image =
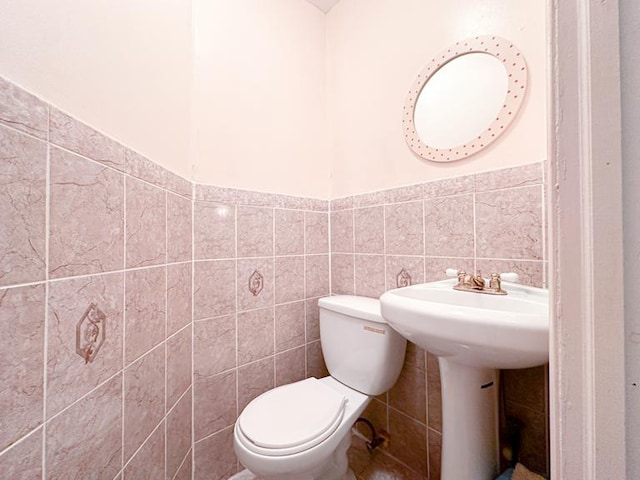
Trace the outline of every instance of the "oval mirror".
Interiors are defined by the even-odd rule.
[[[526,64],[522,55],[510,42],[495,36],[475,38],[460,42],[436,56],[421,73],[411,89],[404,107],[403,126],[407,142],[411,149],[422,158],[443,162],[465,158],[483,149],[497,139],[507,128],[518,112],[526,92],[527,78]]]

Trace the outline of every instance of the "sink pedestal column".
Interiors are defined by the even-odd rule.
[[[498,371],[494,369],[472,367],[451,362],[445,357],[439,357],[442,392],[443,426],[441,480],[493,480],[497,475],[498,455]]]

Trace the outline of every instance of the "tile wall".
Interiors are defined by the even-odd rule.
[[[540,163],[332,200],[330,213],[332,270],[332,294],[352,294],[377,297],[387,290],[410,284],[443,279],[446,267],[469,271],[481,270],[486,274],[493,272],[518,272],[522,283],[543,287],[546,268],[544,237],[543,165]],[[423,478],[437,479],[440,475],[440,455],[442,430],[440,384],[437,357],[410,343],[399,381],[390,391],[374,399],[365,415],[371,418],[376,426],[390,433],[391,440],[385,453],[399,461]],[[547,472],[546,389],[545,368],[505,372],[506,414],[521,419],[524,423],[521,460],[536,471]]]
[[[226,479],[238,470],[233,450],[232,431],[237,416],[251,400],[268,389],[312,376],[327,376],[320,348],[317,299],[330,293],[330,278],[328,202],[310,199],[257,193],[196,184],[194,210],[194,427],[195,479]]]
[[[524,282],[540,286],[545,274],[541,164],[327,201],[192,184],[0,78],[0,337],[5,343],[0,350],[0,470],[4,478],[193,479],[226,479],[240,468],[232,450],[232,428],[238,414],[250,400],[269,388],[311,376],[327,375],[319,343],[317,299],[331,292],[375,296],[399,284],[440,278],[445,267],[519,272]],[[435,357],[410,344],[400,381],[390,392],[374,399],[366,415],[391,434],[391,444],[371,465],[399,463],[411,478],[439,478],[441,419],[438,369]],[[522,445],[535,469],[548,458],[539,446],[546,424],[544,369],[508,376],[507,411],[526,419],[529,443]]]
[[[0,393],[0,470],[3,478],[101,478],[172,478],[186,475],[191,466],[192,321],[191,316],[191,219],[192,185],[4,80],[0,80],[0,294],[0,376],[3,387]]]

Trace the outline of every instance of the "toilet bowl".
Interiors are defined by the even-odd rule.
[[[347,451],[350,445],[350,429],[373,397],[391,388],[397,379],[403,364],[406,340],[389,327],[380,315],[380,307],[377,299],[352,296],[336,296],[319,299],[321,345],[330,376],[319,379],[313,377],[270,390],[251,401],[239,416],[234,429],[234,448],[240,462],[250,471],[263,480],[345,480],[354,478],[353,473],[348,470]]]

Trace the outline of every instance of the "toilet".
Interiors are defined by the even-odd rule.
[[[330,376],[318,379],[313,377],[267,391],[250,402],[237,419],[234,430],[234,448],[240,462],[258,478],[266,480],[355,480],[355,475],[348,469],[347,452],[350,445],[350,429],[373,397],[386,391],[394,385],[400,373],[404,360],[406,341],[382,319],[378,299],[354,296],[333,296],[319,299],[321,344],[324,357]]]

